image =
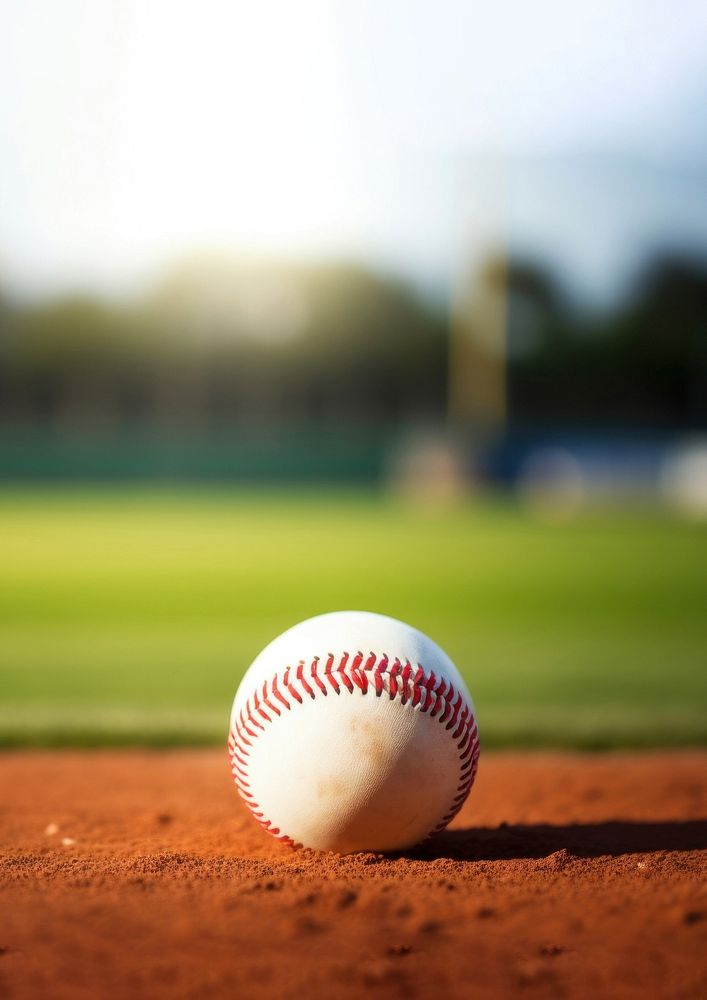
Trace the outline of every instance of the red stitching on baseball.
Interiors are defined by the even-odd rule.
[[[278,687],[278,679],[276,674],[272,682],[272,692],[275,697],[290,711],[290,704],[284,696],[280,691]]]
[[[328,693],[325,685],[318,674],[318,666],[319,658],[315,657],[311,665],[311,675],[323,695],[327,696]]]
[[[346,670],[349,653],[345,652],[342,656],[337,671],[338,677],[350,693],[354,691],[354,686]]]
[[[280,716],[281,712],[271,701],[267,690],[268,684],[267,680],[263,683],[262,695],[263,703],[267,706],[269,710],[275,714],[275,715]]]
[[[446,725],[446,729],[449,731],[455,727],[461,706],[463,702],[461,693],[458,693],[456,701],[454,703],[452,711],[452,717]]]
[[[296,675],[298,680],[299,680],[307,694],[313,699],[315,698],[315,693],[304,677],[304,662],[302,661],[298,664]]]
[[[327,663],[325,669],[325,675],[337,695],[340,693],[340,688],[336,680],[333,675],[333,671],[334,655],[330,653],[328,656]]]
[[[268,722],[272,721],[265,711],[262,702],[254,706],[261,718]],[[260,722],[256,723],[263,728]],[[257,692],[254,696],[254,698],[257,698]]]
[[[454,690],[453,685],[450,684],[444,701],[442,713],[439,717],[440,724],[443,724],[452,710],[453,704]]]
[[[390,700],[394,700],[397,694],[398,689],[397,676],[401,668],[400,660],[396,658],[388,673],[389,687],[389,696]]]
[[[409,687],[412,670],[411,664],[406,659],[406,664],[402,671],[401,677],[402,687],[401,705],[405,705],[409,699]]]
[[[383,675],[388,665],[388,658],[385,654],[381,659],[377,668],[375,671],[374,676],[375,692],[377,697],[380,697],[384,689],[383,680]]]
[[[289,665],[284,672],[281,684],[300,705],[304,700],[295,686],[296,681],[311,699],[315,699],[318,693],[328,696],[326,681],[337,694],[341,693],[340,680],[350,694],[358,690],[365,696],[370,686],[366,672],[372,672],[373,690],[377,698],[385,691],[385,678],[388,678],[388,694],[392,701],[400,694],[401,704],[407,704],[412,687],[412,705],[442,724],[456,742],[459,755],[459,782],[448,811],[428,835],[432,836],[445,828],[458,813],[467,797],[474,781],[478,765],[480,746],[474,714],[459,692],[441,677],[438,682],[434,671],[427,674],[419,663],[413,677],[413,667],[407,660],[404,667],[397,657],[390,668],[387,653],[378,658],[372,651],[364,664],[364,655],[360,650],[349,664],[349,653],[345,651],[334,671],[334,654],[328,653],[323,680],[319,675],[319,657],[314,657],[309,673],[317,689],[306,680],[304,662],[300,661],[292,679]],[[270,683],[271,695],[265,680],[260,697],[256,688],[240,710],[227,742],[233,776],[242,799],[256,821],[278,840],[293,847],[302,846],[265,819],[260,806],[253,798],[247,778],[249,753],[246,749],[265,727],[255,715],[270,723],[275,722],[264,709],[264,705],[279,717],[281,712],[274,703],[274,699],[290,711],[292,706],[279,688],[279,679],[276,673]]]
[[[368,680],[364,673],[361,669],[361,665],[363,661],[363,653],[359,651],[353,662],[352,662],[350,670],[352,679],[364,694],[366,694],[368,689]]]

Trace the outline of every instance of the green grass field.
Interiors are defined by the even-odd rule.
[[[505,503],[486,503],[436,515],[371,495],[280,493],[47,492],[6,491],[0,498],[0,741],[3,745],[176,744],[224,741],[231,698],[244,669],[262,646],[284,628],[315,613],[340,608],[374,609],[409,621],[431,634],[460,665],[476,701],[484,745],[672,745],[707,742],[707,616],[707,529],[655,513],[590,515],[563,525],[547,525]]]

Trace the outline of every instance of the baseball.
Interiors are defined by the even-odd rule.
[[[239,686],[232,708],[228,746],[233,776],[240,795],[256,821],[275,837],[291,845],[338,852],[387,851],[408,848],[445,827],[462,807],[474,780],[479,756],[478,732],[472,699],[456,667],[439,646],[415,628],[386,616],[365,612],[343,611],[321,615],[295,625],[270,643],[252,663]]]

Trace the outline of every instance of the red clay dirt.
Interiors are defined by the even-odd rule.
[[[318,997],[517,997],[540,998],[707,997],[707,895],[704,882],[707,839],[707,752],[586,755],[551,753],[482,753],[479,776],[467,804],[450,829],[415,852],[397,857],[368,854],[340,857],[284,848],[256,826],[236,796],[224,752],[6,753],[0,757],[0,996],[9,998]]]

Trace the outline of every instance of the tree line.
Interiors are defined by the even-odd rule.
[[[394,426],[444,421],[448,385],[450,317],[442,306],[426,299],[399,280],[352,265],[261,264],[210,260],[184,264],[145,295],[118,303],[80,295],[38,304],[20,304],[0,295],[0,418],[6,426],[116,428],[147,425],[192,428],[295,424],[318,426],[361,424]],[[550,270],[529,259],[510,259],[501,270],[491,260],[478,281],[505,281],[507,293],[506,359],[511,422],[607,423],[642,426],[703,427],[707,421],[707,269],[704,262],[688,256],[661,254],[648,262],[615,309],[593,315],[576,307]]]

